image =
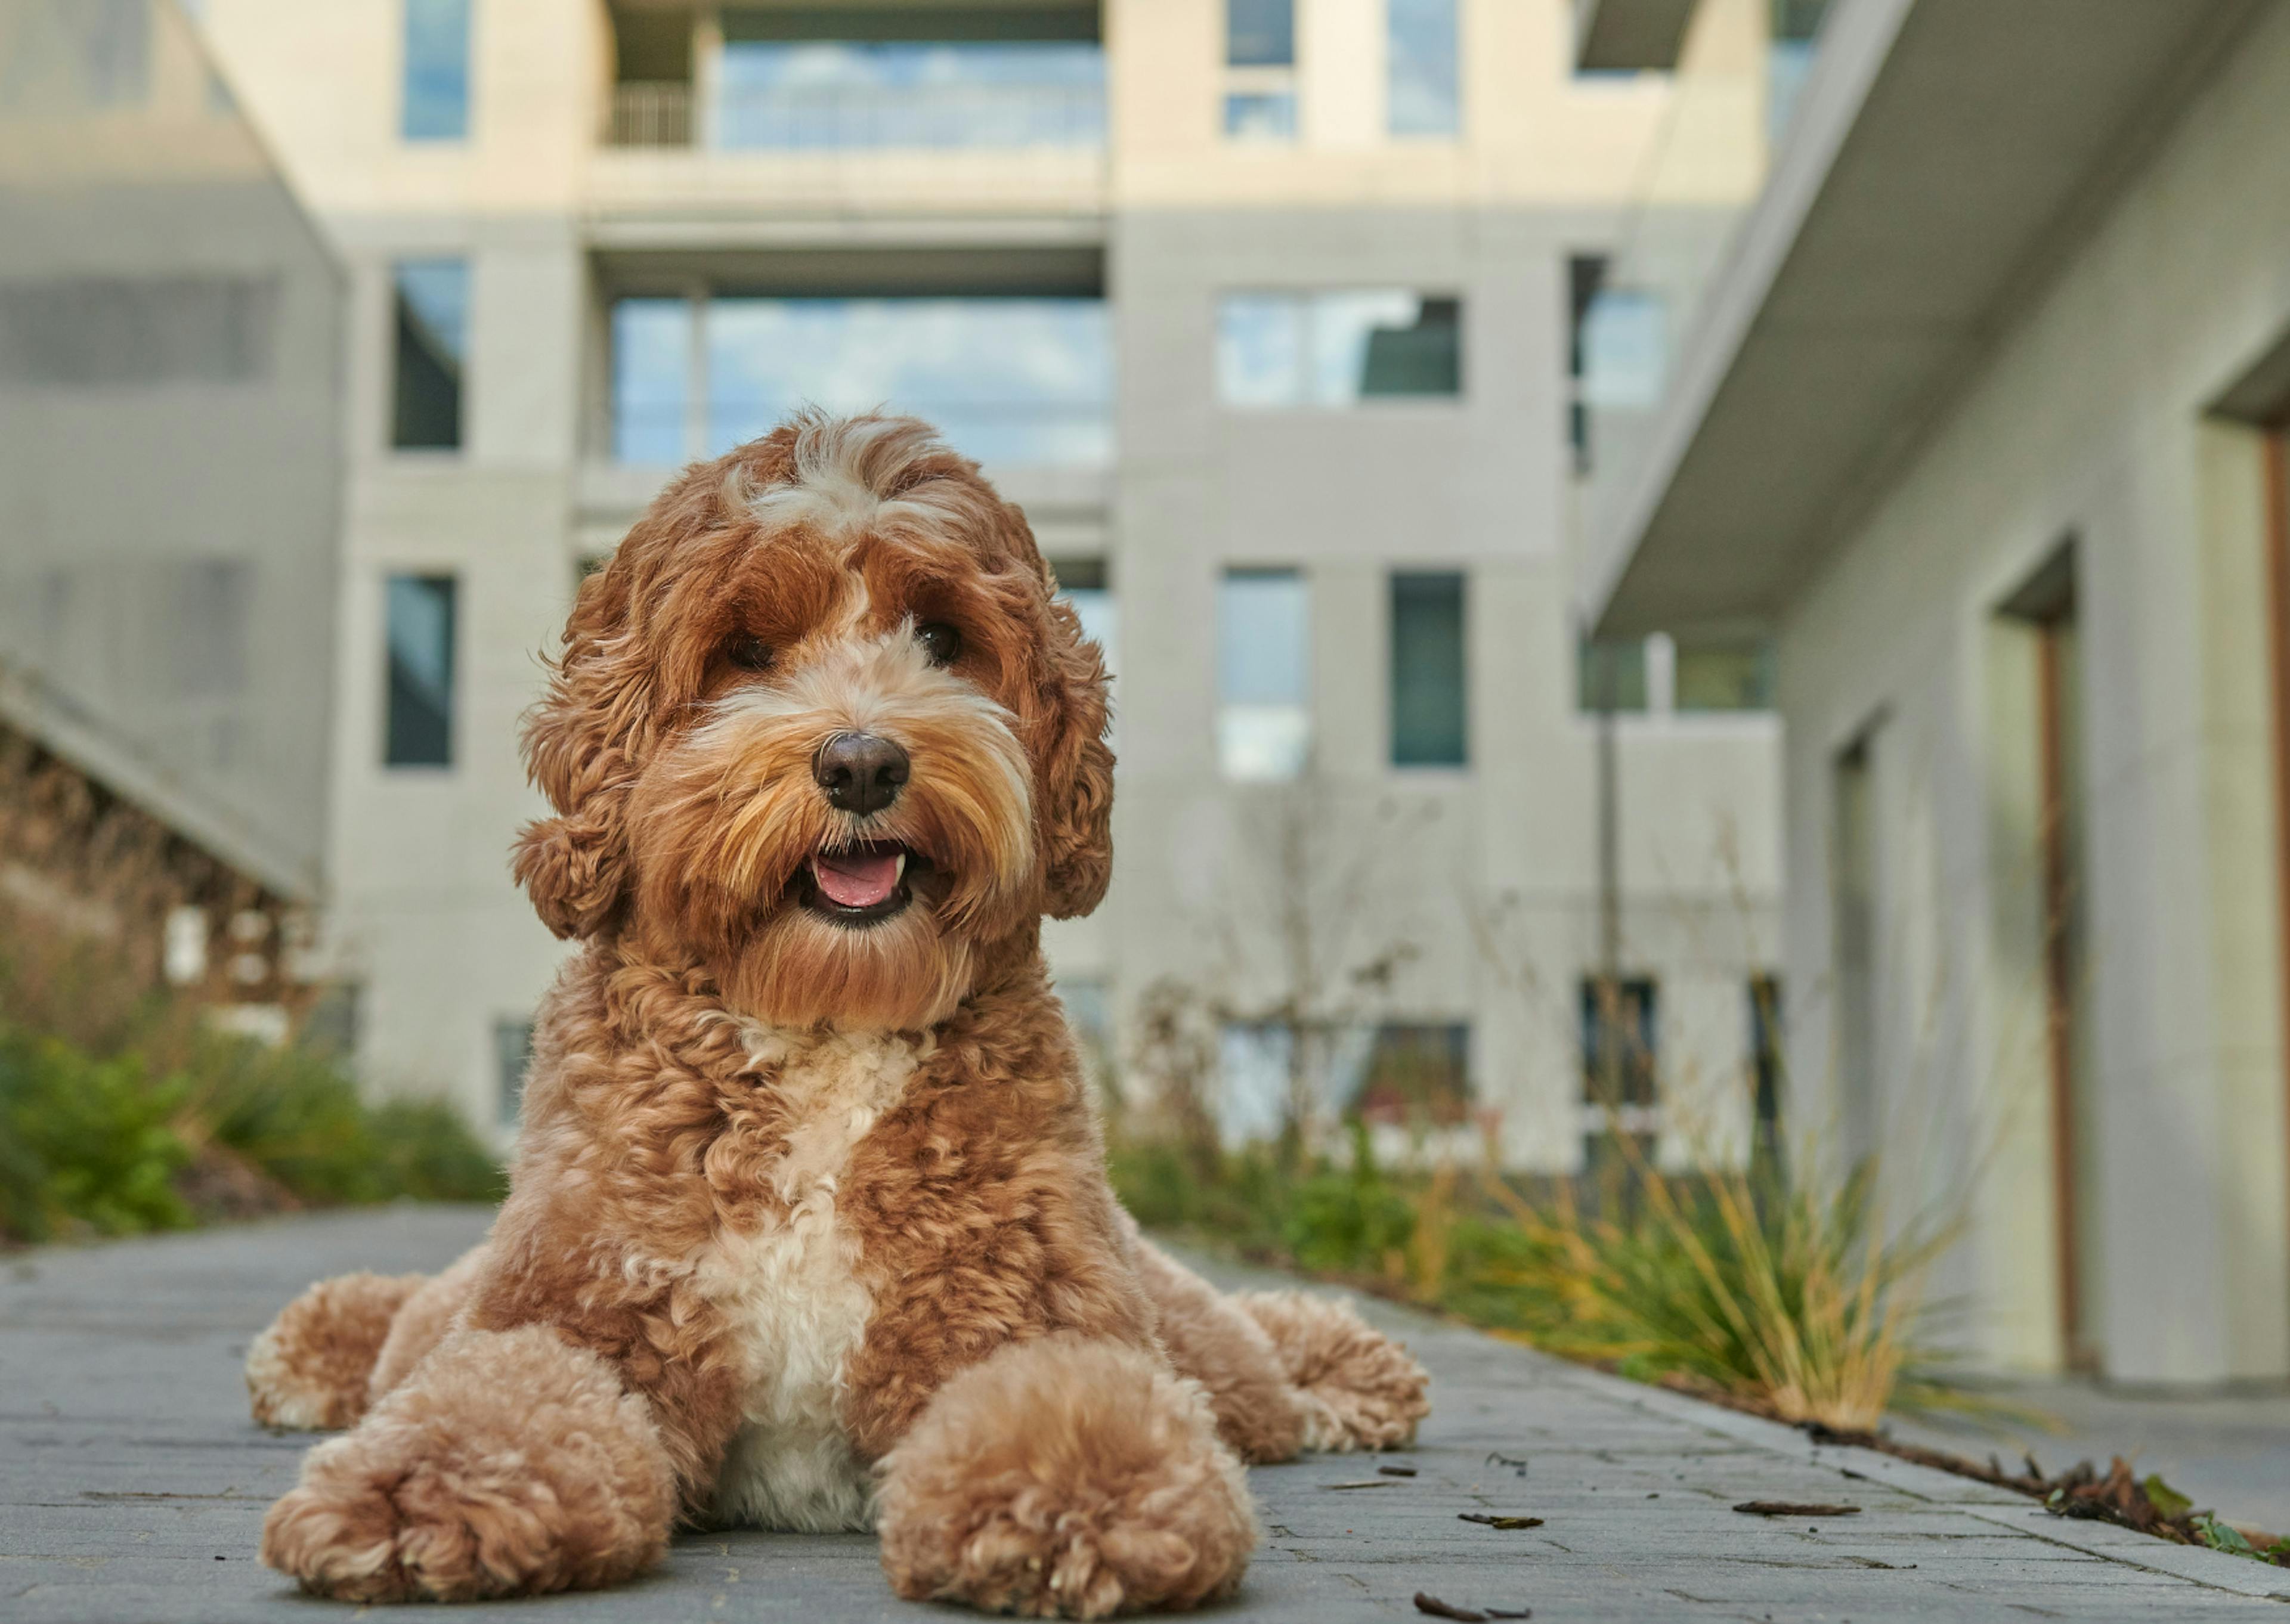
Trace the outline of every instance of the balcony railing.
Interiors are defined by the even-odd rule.
[[[861,85],[729,87],[702,118],[691,86],[682,83],[627,83],[615,86],[605,139],[615,147],[686,147],[702,139],[722,149],[781,151],[1004,149],[1030,148],[1095,148],[1105,144],[1106,94],[1101,84],[929,84],[895,87]]]
[[[615,85],[605,134],[606,143],[617,147],[682,147],[691,145],[694,131],[693,86],[684,82],[630,82]]]

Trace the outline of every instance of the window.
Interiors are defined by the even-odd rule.
[[[1461,108],[1457,0],[1388,0],[1387,24],[1388,110],[1389,132],[1395,136],[1452,137],[1461,132]]]
[[[0,380],[38,385],[83,388],[178,381],[237,382],[259,380],[269,372],[280,288],[276,277],[173,276],[135,278],[95,276],[0,284]]]
[[[521,1118],[522,1098],[532,1059],[534,1024],[528,1019],[506,1018],[495,1020],[493,1029],[496,1066],[498,1120],[504,1125],[516,1126]]]
[[[1118,641],[1117,611],[1106,561],[1099,557],[1055,561],[1053,564],[1060,596],[1074,607],[1085,635],[1100,644],[1109,672],[1114,668]]]
[[[1615,288],[1602,282],[1589,300],[1581,328],[1582,363],[1581,396],[1592,410],[1644,411],[1658,404],[1666,379],[1668,337],[1666,308],[1660,296],[1650,292]]]
[[[1220,301],[1217,363],[1220,397],[1227,405],[1252,409],[1349,406],[1374,397],[1453,397],[1461,394],[1461,300],[1399,290],[1313,292],[1229,292]]]
[[[1296,1035],[1292,1028],[1276,1022],[1226,1022],[1220,1030],[1218,1054],[1221,1092],[1214,1113],[1222,1137],[1229,1145],[1276,1138],[1317,1101],[1298,1098],[1300,1079],[1296,1065]]]
[[[1469,1027],[1461,1023],[1386,1023],[1375,1028],[1361,1082],[1349,1104],[1352,1113],[1373,1124],[1410,1127],[1428,1122],[1439,1126],[1456,1126],[1467,1121],[1472,1095],[1469,1076]]]
[[[450,575],[393,574],[386,581],[387,685],[384,761],[390,767],[452,765],[455,664],[456,580]]]
[[[1642,713],[1649,709],[1649,688],[1645,642],[1642,639],[1599,639],[1586,637],[1578,642],[1577,709],[1593,714],[1609,710],[1622,713]]]
[[[1107,563],[1101,557],[1055,561],[1053,565],[1061,596],[1076,610],[1084,634],[1100,645],[1108,676],[1118,681],[1118,605],[1110,583]],[[1117,705],[1109,718],[1109,740],[1117,735]]]
[[[613,456],[621,463],[676,465],[694,454],[691,377],[693,363],[693,303],[684,298],[625,298],[612,306]]]
[[[1228,569],[1222,577],[1217,611],[1220,701],[1216,732],[1222,775],[1236,781],[1283,781],[1301,777],[1309,763],[1311,733],[1309,591],[1301,571],[1287,569]]]
[[[1233,67],[1293,67],[1295,63],[1294,36],[1294,0],[1227,0],[1227,65]]]
[[[1587,474],[1591,468],[1590,409],[1586,388],[1588,350],[1585,331],[1590,310],[1604,284],[1609,262],[1604,255],[1574,255],[1568,260],[1569,308],[1569,435],[1576,474]]]
[[[1707,642],[1682,639],[1676,644],[1674,660],[1674,708],[1682,712],[1758,711],[1770,709],[1773,704],[1773,665],[1771,644],[1761,640]]]
[[[725,39],[716,75],[714,140],[725,148],[821,150],[864,148],[937,148],[1102,146],[1106,129],[1104,57],[1092,12],[1003,7],[903,8],[874,22],[859,11],[727,9],[722,14]],[[877,37],[877,28],[905,37]]]
[[[1874,732],[1866,732],[1837,755],[1832,768],[1831,847],[1831,945],[1839,1135],[1847,1163],[1857,1163],[1877,1150],[1878,1132],[1876,959],[1878,940],[1878,871],[1873,784]]]
[[[1226,79],[1222,126],[1227,136],[1237,140],[1293,141],[1298,131],[1293,0],[1227,0]]]
[[[1770,141],[1778,143],[1789,129],[1816,52],[1816,38],[1830,0],[1771,0],[1772,34],[1767,89],[1767,133]]]
[[[394,268],[396,352],[391,444],[396,449],[457,449],[462,444],[462,404],[468,278],[467,262],[457,259],[399,262]]]
[[[1085,1076],[1101,1091],[1116,1079],[1117,1048],[1109,986],[1103,978],[1059,976],[1054,988],[1064,1008],[1068,1024],[1074,1036]]]
[[[401,136],[407,141],[460,141],[468,136],[472,0],[404,0],[404,51],[401,123]]]
[[[1582,980],[1581,998],[1583,1071],[1584,1132],[1595,1166],[1623,1139],[1634,1142],[1636,1157],[1650,1160],[1659,1124],[1657,988],[1652,979],[1589,976]]]
[[[915,414],[938,426],[956,448],[985,462],[1089,466],[1111,458],[1112,343],[1105,303],[1101,298],[1018,296],[837,298],[724,297],[706,300],[622,298],[613,306],[613,452],[621,461],[669,464],[717,453],[767,432],[805,403],[841,411],[887,410]]]
[[[1468,759],[1465,580],[1461,573],[1404,572],[1391,576],[1390,757],[1394,766],[1463,766]]]
[[[1767,973],[1751,977],[1748,987],[1750,1074],[1753,1115],[1753,1157],[1765,1165],[1780,1171],[1785,1148],[1782,1127],[1783,1066],[1782,990],[1779,977]]]

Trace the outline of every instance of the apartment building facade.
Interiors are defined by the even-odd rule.
[[[1838,0],[1793,130],[1643,436],[1650,455],[1591,496],[1585,602],[1610,632],[1716,620],[1774,631],[1787,739],[1785,953],[1796,1079],[1850,1152],[1882,1148],[1901,1210],[1942,1210],[1964,1226],[1934,1292],[1959,1303],[1967,1340],[1987,1363],[2149,1383],[2277,1382],[2290,1372],[2290,1123],[2284,1034],[2290,599],[2290,12],[2278,4],[2206,0],[2158,8],[2128,1]]]
[[[1747,1143],[1743,1077],[1774,952],[1776,732],[1755,649],[1652,639],[1598,653],[1622,708],[1605,736],[1584,706],[1570,592],[1581,284],[1642,212],[1635,188],[1677,120],[1669,76],[1577,73],[1565,0],[1123,0],[696,6],[658,0],[204,0],[213,46],[349,269],[353,338],[325,947],[335,976],[359,988],[360,1064],[373,1088],[444,1090],[487,1122],[512,1109],[531,1007],[561,956],[507,880],[508,841],[538,806],[514,754],[515,724],[577,586],[675,467],[762,431],[801,401],[931,417],[1021,506],[1117,673],[1117,871],[1101,912],[1053,930],[1049,951],[1076,1023],[1109,1054],[1127,1053],[1140,999],[1160,987],[1215,1030],[1230,1131],[1266,1126],[1310,1042],[1317,1107],[1494,1132],[1513,1164],[1563,1170],[1583,1155],[1586,977],[1621,973],[1648,1051],[1637,1106],[1671,1145]],[[1738,96],[1704,109],[1681,206],[1739,206],[1761,173],[1766,6],[1725,0],[1685,48],[1737,68]]]
[[[174,8],[0,0],[0,905],[92,937],[135,977],[196,987],[254,1030],[278,1033],[299,995],[300,925],[323,893],[332,659],[328,634],[340,561],[343,284],[332,258],[252,127],[222,89],[188,20]]]

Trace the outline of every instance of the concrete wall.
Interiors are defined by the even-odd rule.
[[[195,36],[171,5],[149,12],[140,83],[104,100],[90,99],[71,31],[100,21],[94,6],[0,5],[0,69],[18,89],[0,153],[0,300],[6,300],[0,374],[0,699],[34,736],[276,896],[314,900],[323,886],[331,655],[328,635],[340,540],[343,284],[319,237],[244,116],[219,93]]]
[[[2078,560],[2089,960],[2085,978],[2089,1200],[2082,1244],[2095,1269],[2094,1338],[2105,1372],[2123,1380],[2210,1381],[2282,1375],[2290,1366],[2279,956],[2258,436],[2206,418],[2206,406],[2290,327],[2289,14],[2271,13],[2086,235],[2057,245],[2064,267],[1999,338],[1909,469],[1798,597],[1782,636],[1794,1075],[1801,1092],[1838,1105],[1831,871],[1837,752],[1865,734],[1873,759],[1878,892],[1876,1051],[1887,1155],[1912,1203],[1966,1204],[1974,1223],[1938,1288],[1969,1294],[1976,1349],[1998,1364],[2044,1369],[2062,1360],[2034,853],[2030,652],[1997,609],[2065,539]]]

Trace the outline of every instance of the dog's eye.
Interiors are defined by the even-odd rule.
[[[724,656],[733,665],[750,670],[760,670],[769,668],[775,654],[772,647],[755,636],[748,634],[738,634],[729,638],[724,646]]]
[[[963,638],[956,628],[942,622],[932,622],[918,627],[915,634],[928,660],[934,666],[944,667],[952,663],[961,653]]]

